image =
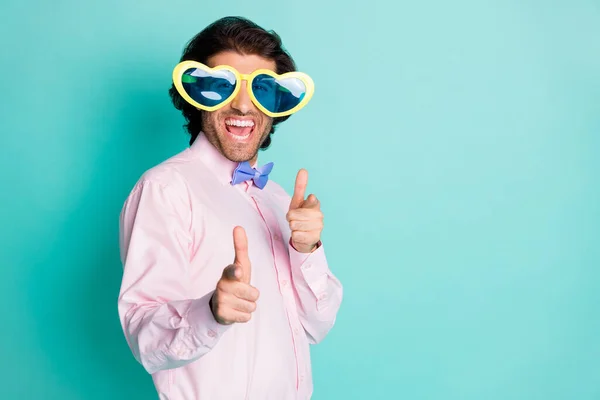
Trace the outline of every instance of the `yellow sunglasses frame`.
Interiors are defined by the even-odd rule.
[[[229,103],[236,97],[240,90],[242,81],[246,81],[246,89],[254,105],[265,114],[273,118],[290,115],[298,111],[306,105],[312,97],[314,93],[314,82],[307,74],[295,71],[286,73],[280,75],[271,70],[265,69],[259,69],[250,74],[241,74],[233,67],[226,65],[221,65],[211,68],[199,62],[188,60],[181,62],[174,67],[172,75],[174,85],[180,95],[189,103],[199,109],[207,111],[214,111],[225,106]],[[182,77],[185,71],[192,68],[197,68],[209,72],[222,70],[226,70],[233,73],[236,78],[236,82],[234,90],[230,96],[222,102],[215,106],[205,106],[197,102],[188,95],[183,86]],[[281,79],[292,78],[298,79],[304,83],[306,91],[304,96],[300,103],[288,111],[276,113],[271,112],[261,105],[254,95],[249,84],[257,76],[262,74],[269,75],[277,80]]]

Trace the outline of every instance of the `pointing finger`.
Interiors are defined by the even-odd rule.
[[[294,191],[290,205],[290,209],[295,209],[301,207],[304,201],[305,193],[308,182],[308,172],[304,169],[300,169],[297,175],[295,184]]]
[[[251,265],[248,254],[248,246],[247,237],[245,231],[242,227],[238,226],[234,228],[233,235],[235,255],[234,264],[239,266],[241,270],[242,280],[247,283],[250,283]]]

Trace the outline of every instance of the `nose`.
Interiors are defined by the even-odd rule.
[[[253,105],[247,89],[248,82],[245,80],[243,80],[239,91],[235,98],[232,100],[231,105],[232,108],[237,110],[243,114],[247,114],[252,109]]]

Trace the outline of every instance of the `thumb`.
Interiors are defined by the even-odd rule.
[[[246,283],[250,283],[251,265],[248,254],[248,246],[247,237],[244,229],[240,226],[235,226],[233,233],[233,237],[234,247],[235,253],[234,264],[241,268],[242,275],[241,280]]]
[[[320,208],[320,202],[314,194],[310,194],[306,200],[303,204],[303,208],[307,208],[318,209]]]
[[[290,204],[290,210],[296,209],[301,207],[304,201],[305,194],[306,188],[308,184],[308,172],[304,169],[300,169],[297,175],[295,184],[294,191]]]

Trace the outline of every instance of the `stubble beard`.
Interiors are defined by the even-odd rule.
[[[211,112],[201,111],[203,132],[206,136],[207,140],[225,157],[233,162],[241,162],[251,160],[257,155],[260,148],[269,135],[272,127],[273,119],[268,117],[256,118],[257,123],[254,129],[261,129],[260,126],[264,124],[261,132],[253,132],[252,135],[259,135],[260,139],[251,143],[242,143],[236,144],[224,137],[227,133],[221,132],[219,128],[220,124],[220,120],[224,120],[228,116],[234,117],[240,115],[232,113],[225,116],[220,119],[218,114]]]

